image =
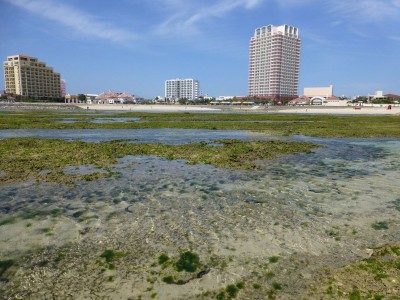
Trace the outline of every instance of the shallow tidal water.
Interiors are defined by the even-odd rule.
[[[324,146],[309,154],[297,154],[269,161],[260,161],[260,171],[225,170],[206,165],[189,165],[183,160],[170,160],[154,157],[126,156],[111,168],[116,173],[113,177],[90,182],[78,182],[73,186],[45,183],[28,182],[0,186],[0,221],[9,220],[0,226],[0,260],[13,259],[16,264],[1,275],[0,290],[6,297],[41,299],[61,298],[86,299],[175,299],[212,298],[207,292],[217,293],[230,284],[244,282],[246,287],[237,295],[239,299],[264,299],[272,284],[278,282],[284,287],[275,294],[283,299],[301,299],[301,292],[317,272],[324,268],[343,266],[368,255],[369,249],[390,242],[399,241],[400,235],[400,139],[325,139],[296,136],[289,139],[315,142]],[[75,131],[48,131],[35,131],[35,137],[57,138],[54,132],[66,139],[80,139],[93,142],[114,139],[131,139],[138,142],[186,143],[196,141],[211,141],[224,138],[260,139],[260,135],[246,132],[175,130],[165,130],[156,135],[154,130],[106,131],[80,131],[81,137]],[[165,252],[172,259],[177,258],[180,252],[190,250],[198,254],[206,274],[199,278],[177,272],[171,267],[162,268],[157,262],[159,255]],[[107,248],[125,253],[108,267],[100,256]],[[163,278],[170,275],[187,277],[187,283],[180,285],[164,283]],[[70,166],[65,172],[91,172],[91,166]],[[384,222],[387,228],[377,230],[372,224]],[[279,257],[279,263],[270,263],[270,257]],[[10,133],[2,131],[0,138],[10,137]],[[263,288],[253,289],[252,284],[260,284]],[[27,135],[20,132],[18,136],[32,136],[32,131]]]
[[[83,129],[77,130],[55,129],[8,129],[6,130],[0,130],[0,139],[11,138],[40,138],[53,139],[76,140],[87,142],[99,142],[117,140],[125,140],[135,142],[146,143],[180,144],[198,142],[208,142],[220,139],[239,139],[243,140],[268,139],[272,139],[272,137],[246,131],[234,130],[211,130],[199,129],[195,130],[187,129]]]

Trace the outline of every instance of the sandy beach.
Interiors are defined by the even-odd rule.
[[[77,106],[83,109],[93,110],[128,111],[143,111],[166,112],[180,112],[184,111],[199,112],[216,111],[220,111],[220,109],[214,106],[210,106],[206,107],[205,106],[185,105],[161,105],[157,104],[153,105],[128,104],[124,105],[118,104],[79,104]]]
[[[152,105],[134,104],[77,104],[37,103],[5,103],[0,105],[0,110],[17,109],[29,110],[34,109],[38,110],[49,109],[55,109],[59,110],[66,109],[79,109],[101,111],[124,111],[147,112],[236,112],[259,113],[299,114],[323,114],[346,115],[400,115],[400,106],[393,106],[389,110],[386,105],[364,106],[360,109],[350,106],[302,106],[242,106],[220,105],[216,106],[208,105],[166,105],[156,104]]]
[[[389,110],[386,106],[378,107],[369,107],[365,106],[360,109],[356,109],[353,107],[329,107],[325,106],[301,107],[273,106],[275,107],[256,106],[250,107],[218,106],[174,105],[134,105],[106,104],[81,104],[77,106],[83,109],[93,110],[128,111],[143,111],[166,112],[182,112],[186,111],[195,112],[206,112],[229,111],[235,112],[239,111],[263,113],[307,114],[334,114],[343,115],[341,114],[350,115],[393,115],[400,114],[400,107],[393,107]]]
[[[45,105],[12,104],[5,108],[16,112],[1,111],[2,123],[11,128],[1,131],[0,210],[0,294],[6,299],[234,299],[348,299],[357,292],[362,299],[371,299],[370,294],[392,300],[399,295],[400,261],[400,208],[399,187],[400,145],[396,118],[385,117],[389,113],[398,114],[399,107],[388,110],[382,107],[356,109],[332,107],[259,107],[151,105],[91,105],[108,110],[88,110],[71,104]],[[309,142],[320,145],[311,151],[263,160],[258,149],[253,169],[236,169],[213,165],[211,158],[197,164],[173,154],[179,151],[190,152],[192,157],[202,157],[215,150],[216,161],[247,162],[253,150],[245,143],[229,154],[220,143],[225,139],[232,146],[232,139],[251,140]],[[341,116],[347,112],[350,117],[282,116],[278,113],[334,113]],[[291,135],[291,128],[313,127],[317,130],[302,129],[310,135]],[[192,113],[198,108],[199,114],[165,115],[156,113],[180,110]],[[194,123],[195,129],[169,128],[171,122],[181,124]],[[323,138],[310,136],[332,129],[337,136]],[[239,129],[253,123],[255,129],[273,128],[269,131],[252,132]],[[357,138],[350,135],[360,129],[375,138]],[[131,109],[155,114],[123,115]],[[138,150],[126,152],[124,146],[131,141]],[[161,157],[156,154],[171,147],[175,148]],[[147,119],[148,126],[136,123],[140,118]],[[372,117],[352,118],[350,114],[368,115]],[[282,128],[283,135],[273,135],[277,127]],[[359,128],[373,122],[370,131]],[[116,119],[125,123],[107,126]],[[107,164],[100,164],[110,158],[116,159]],[[8,181],[15,175],[21,181]]]
[[[400,107],[393,107],[388,110],[386,106],[380,107],[371,107],[367,106],[360,108],[362,109],[357,109],[353,107],[338,107],[316,106],[314,107],[276,107],[270,108],[265,110],[277,113],[302,114],[326,114],[349,115],[396,115],[400,114]]]

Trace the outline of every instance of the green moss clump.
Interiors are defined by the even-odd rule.
[[[271,256],[273,257],[269,257],[269,262],[272,263],[277,263],[279,261],[279,257],[277,256]]]
[[[74,218],[78,218],[84,214],[86,212],[83,210],[79,210],[81,211],[78,211],[72,214],[72,215]]]
[[[50,236],[54,234],[53,233],[54,228],[52,227],[45,227],[47,228],[42,228],[41,231],[42,233],[46,233],[45,234]]]
[[[14,265],[14,260],[3,260],[1,261],[0,262],[0,276],[2,276],[10,267]]]
[[[61,261],[65,258],[66,258],[67,254],[65,251],[61,250],[59,251],[58,252],[56,258],[54,259],[55,263],[56,261],[57,263]]]
[[[393,246],[390,248],[391,250],[396,256],[400,256],[400,247],[397,247]]]
[[[245,286],[244,282],[240,282],[236,284],[236,287],[239,289],[243,289]]]
[[[163,278],[162,281],[168,284],[172,284],[175,283],[174,277],[172,276],[167,276]]]
[[[361,296],[360,292],[357,290],[353,290],[349,295],[349,300],[360,300],[362,299]]]
[[[270,279],[271,278],[275,276],[275,273],[271,271],[270,271],[265,274],[266,278]]]
[[[169,259],[168,255],[164,253],[162,253],[158,258],[158,263],[161,265],[168,261]]]
[[[108,249],[107,249],[99,256],[104,259],[105,259],[106,262],[109,263],[111,262],[117,258],[127,255],[121,252],[116,251]]]
[[[15,223],[16,219],[13,217],[9,218],[8,218],[0,221],[0,226],[11,224]]]
[[[371,225],[372,228],[376,230],[385,230],[389,229],[389,227],[387,223],[388,222],[380,221],[382,222],[377,222]]]
[[[225,290],[226,290],[226,291],[230,298],[235,298],[237,295],[239,291],[239,289],[234,285],[228,285]]]
[[[333,296],[333,287],[331,286],[329,286],[326,291],[326,294],[330,296]]]
[[[274,282],[273,281],[272,286],[275,290],[281,290],[282,288],[281,284],[278,283],[278,282]]]
[[[175,263],[176,270],[179,272],[183,271],[190,272],[195,272],[200,265],[200,260],[198,255],[189,251],[183,253],[182,254],[181,252],[179,260]]]

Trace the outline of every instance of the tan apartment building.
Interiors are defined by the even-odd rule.
[[[252,96],[279,99],[283,97],[290,98],[296,98],[298,94],[299,71],[300,63],[300,54],[301,42],[298,28],[287,25],[275,26],[270,25],[259,28],[257,28],[250,42],[249,73],[249,95]]]
[[[60,73],[53,72],[53,68],[47,66],[45,62],[41,62],[36,58],[23,54],[18,55],[8,56],[6,61],[4,61],[4,74],[6,93],[11,94],[37,98],[58,98],[62,97],[61,90],[61,82]]]

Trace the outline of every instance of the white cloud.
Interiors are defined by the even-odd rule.
[[[186,1],[185,5],[181,5],[181,0],[161,0],[162,2],[174,7],[176,10],[173,15],[167,18],[164,22],[157,26],[155,32],[159,34],[164,34],[173,32],[182,34],[191,35],[199,33],[199,23],[204,22],[209,22],[216,18],[220,18],[225,16],[229,13],[242,8],[250,10],[253,9],[266,0],[224,0],[212,1],[212,3],[209,1],[204,4],[205,2],[194,2]]]
[[[289,7],[298,6],[303,6],[314,2],[317,0],[275,0],[279,5],[285,8]]]
[[[302,31],[301,38],[302,36],[302,39],[312,42],[312,45],[317,46],[331,46],[332,44],[332,40],[330,40],[325,34],[324,36],[318,35],[310,31]]]
[[[394,19],[400,17],[400,0],[360,0],[356,1],[340,0],[335,1],[329,1],[330,8],[332,12],[339,16],[342,16],[347,18],[351,18],[360,22],[366,22],[364,23],[380,21],[390,19]]]
[[[350,32],[359,37],[363,38],[367,38],[367,39],[375,37],[373,36],[375,35],[371,35],[368,31],[362,30],[360,30],[356,28],[352,28],[351,27]]]
[[[400,36],[389,36],[389,39],[399,42],[400,42]]]
[[[333,13],[336,17],[340,18],[340,17],[353,20],[364,23],[370,23],[390,19],[395,19],[400,17],[400,0],[326,0],[273,0],[286,10],[296,6],[303,6],[308,5],[319,6],[323,9],[325,9],[329,12]]]
[[[333,27],[337,27],[343,24],[343,21],[337,20],[335,21],[330,22],[330,25]]]
[[[94,16],[81,11],[73,7],[51,0],[5,0],[13,5],[17,6],[30,12],[68,27],[74,30],[79,34],[89,36],[110,40],[116,42],[121,42],[134,39],[135,35],[131,32],[117,27],[115,25],[99,19]]]

